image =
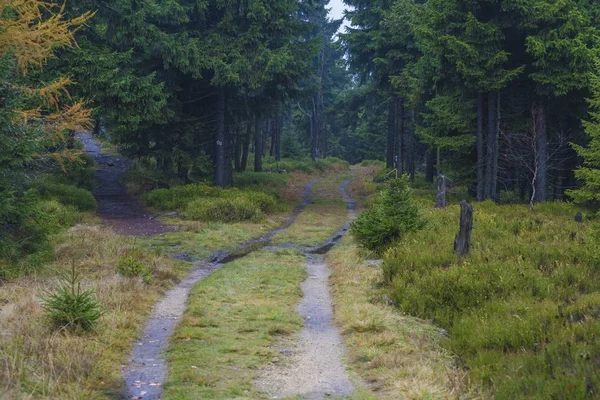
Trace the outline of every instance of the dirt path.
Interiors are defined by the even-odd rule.
[[[126,189],[119,181],[129,167],[129,161],[119,155],[101,153],[102,147],[101,143],[88,132],[77,132],[76,137],[84,146],[87,153],[96,161],[97,167],[96,175],[97,185],[93,192],[98,204],[98,215],[119,234],[134,235],[152,235],[174,231],[175,227],[162,224],[143,208],[136,199],[126,193]]]
[[[162,386],[165,382],[167,367],[162,355],[167,347],[169,337],[183,315],[190,291],[198,282],[227,263],[259,248],[266,246],[273,237],[282,232],[293,223],[311,201],[311,187],[317,180],[313,180],[305,186],[303,203],[296,208],[281,227],[271,231],[259,238],[248,242],[232,250],[220,251],[215,253],[209,258],[209,262],[196,265],[190,274],[176,286],[168,291],[163,298],[156,304],[146,325],[141,341],[136,344],[130,357],[129,364],[122,369],[126,385],[126,398],[131,399],[147,400],[160,399],[162,392]]]
[[[307,400],[320,400],[331,396],[342,397],[350,395],[354,389],[342,363],[344,348],[339,332],[333,322],[333,305],[328,282],[330,271],[322,255],[340,241],[349,228],[348,222],[332,238],[317,247],[301,249],[308,256],[307,269],[308,277],[302,285],[303,297],[297,307],[297,311],[305,320],[304,326],[296,338],[278,344],[280,354],[290,356],[283,364],[275,363],[263,371],[256,384],[259,389],[269,394],[275,399],[298,396]],[[348,209],[349,220],[355,217],[355,204],[346,189],[350,181],[346,181],[340,188],[343,199]]]

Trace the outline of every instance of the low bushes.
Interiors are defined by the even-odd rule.
[[[385,254],[383,268],[384,281],[390,298],[404,313],[433,321],[448,332],[447,345],[469,369],[471,382],[496,399],[531,398],[593,398],[600,392],[600,345],[600,260],[591,222],[576,223],[572,217],[579,211],[569,204],[551,203],[539,205],[532,213],[526,205],[497,206],[490,202],[475,204],[472,253],[461,262],[453,252],[452,243],[458,228],[459,208],[453,205],[444,210],[429,208],[424,211],[429,222],[426,228],[396,245]]]
[[[408,178],[404,177],[390,181],[389,186],[383,190],[351,224],[351,230],[359,245],[369,250],[381,252],[393,243],[407,234],[421,229],[424,225],[424,221],[421,217],[418,209],[411,199],[412,193],[408,185]]]
[[[43,198],[50,198],[58,200],[61,204],[73,206],[80,211],[94,211],[97,206],[96,200],[90,191],[70,185],[51,182],[43,181],[38,183],[35,187],[39,191]]]
[[[182,208],[187,205],[190,201],[200,197],[219,197],[221,189],[202,183],[198,184],[194,184],[177,186],[167,189],[158,189],[144,195],[143,198],[148,206],[161,210],[173,210]]]
[[[177,186],[170,189],[158,189],[143,196],[149,206],[163,210],[182,210],[182,216],[187,219],[204,221],[227,222],[233,222],[249,220],[256,221],[262,219],[266,213],[270,213],[281,210],[282,206],[275,195],[259,191],[235,188],[231,189],[221,189],[205,184],[192,184],[184,186]]]
[[[229,222],[233,222],[249,220],[259,220],[263,218],[264,214],[260,209],[258,205],[246,198],[241,197],[233,198],[201,198],[193,201],[187,204],[182,214],[184,218],[195,220],[208,221]]]

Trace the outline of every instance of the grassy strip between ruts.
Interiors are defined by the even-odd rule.
[[[309,205],[305,211],[300,215],[296,222],[285,231],[274,237],[273,244],[282,244],[293,243],[298,245],[313,246],[323,242],[332,236],[347,220],[344,203],[340,200],[316,200],[313,204]]]
[[[433,399],[456,398],[459,391],[462,373],[452,367],[452,355],[442,347],[443,337],[440,333],[440,329],[423,320],[403,315],[389,303],[383,291],[379,287],[381,280],[381,270],[379,266],[368,265],[361,257],[352,237],[347,237],[327,255],[326,259],[332,270],[330,281],[334,300],[335,320],[340,328],[347,351],[349,365],[377,394],[378,399]]]
[[[293,309],[302,296],[300,284],[305,278],[305,257],[294,250],[281,250],[274,252],[256,252],[229,264],[196,285],[190,296],[187,309],[181,322],[173,335],[167,355],[169,369],[164,398],[181,400],[188,399],[260,399],[266,397],[254,388],[253,383],[257,372],[278,354],[271,347],[279,337],[298,331],[302,326],[302,319]]]

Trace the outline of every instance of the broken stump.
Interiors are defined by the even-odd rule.
[[[460,204],[461,209],[460,216],[460,228],[458,233],[455,238],[454,245],[454,251],[458,254],[460,258],[464,258],[469,253],[471,245],[471,235],[473,227],[473,207],[463,199]]]

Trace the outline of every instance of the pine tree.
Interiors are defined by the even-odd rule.
[[[590,119],[583,122],[586,133],[589,139],[589,143],[587,147],[573,144],[573,147],[579,156],[583,158],[584,162],[582,166],[577,169],[575,173],[576,177],[583,182],[582,187],[576,190],[568,191],[568,195],[572,197],[576,202],[583,203],[591,203],[597,206],[600,204],[600,76],[596,75],[592,79],[593,87],[593,97],[588,100],[590,108],[589,115]]]

